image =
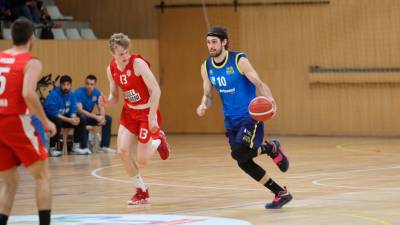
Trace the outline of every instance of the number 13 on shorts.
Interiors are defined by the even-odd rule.
[[[149,132],[147,128],[140,128],[139,135],[139,139],[145,140],[147,141],[146,139],[148,138],[148,134]]]

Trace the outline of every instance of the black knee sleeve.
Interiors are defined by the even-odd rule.
[[[239,163],[243,163],[253,159],[253,158],[257,156],[257,151],[248,147],[244,145],[232,145],[231,148],[231,154],[232,158],[236,160]]]
[[[244,162],[238,162],[238,164],[240,168],[254,179],[257,181],[259,181],[265,176],[266,172],[265,170],[258,165],[251,159],[251,160]]]

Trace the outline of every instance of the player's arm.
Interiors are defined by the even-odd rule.
[[[44,127],[46,131],[49,131],[52,137],[56,132],[55,126],[47,117],[41,104],[38,96],[36,92],[36,85],[42,71],[42,66],[41,62],[37,59],[30,59],[24,69],[24,77],[23,84],[22,95],[30,111],[40,120]]]
[[[197,109],[197,114],[200,116],[204,116],[205,113],[207,109],[211,107],[213,98],[212,85],[207,75],[206,69],[205,68],[205,64],[202,64],[201,69],[201,74],[203,81],[203,96],[200,104]]]
[[[109,80],[109,87],[110,93],[107,99],[102,93],[99,100],[99,105],[103,107],[106,106],[111,106],[117,103],[118,103],[119,97],[119,93],[116,85],[115,82],[112,77],[110,67],[108,66],[106,71],[108,80]]]
[[[95,119],[97,118],[97,115],[93,113],[89,112],[84,109],[83,108],[82,103],[79,103],[78,101],[77,105],[77,109],[78,113],[87,117]]]
[[[270,99],[274,101],[271,90],[270,89],[260,78],[248,59],[242,56],[239,60],[238,65],[240,69],[249,80],[254,84],[261,95]]]
[[[135,59],[134,64],[134,69],[137,73],[138,74],[142,76],[143,80],[147,87],[150,95],[149,102],[150,100],[149,121],[149,129],[154,132],[158,127],[157,120],[157,110],[158,110],[161,93],[161,90],[157,81],[154,75],[150,69],[148,65],[144,60],[139,58],[140,59]]]

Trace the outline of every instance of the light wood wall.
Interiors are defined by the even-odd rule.
[[[158,17],[159,11],[153,7],[161,1],[153,0],[71,0],[57,0],[55,1],[61,12],[65,15],[71,15],[77,20],[89,21],[91,26],[95,33],[100,38],[108,38],[112,33],[125,32],[129,37],[138,39],[149,38],[158,38]]]
[[[400,135],[398,116],[400,112],[400,105],[398,101],[400,94],[399,74],[385,74],[381,73],[365,74],[327,74],[317,75],[308,73],[308,65],[313,64],[329,67],[400,67],[400,34],[397,30],[399,26],[400,16],[397,12],[400,8],[400,2],[393,0],[376,1],[372,0],[359,1],[355,0],[337,0],[328,5],[310,6],[287,6],[258,8],[250,7],[240,9],[240,42],[243,49],[248,52],[251,60],[263,78],[271,87],[279,105],[279,112],[277,117],[271,121],[270,132],[275,133],[309,134],[366,135]],[[354,83],[349,77],[353,78],[357,77],[358,81]],[[257,21],[266,21],[262,24],[254,23]],[[392,77],[397,76],[397,79],[386,79]]]
[[[84,79],[89,74],[95,74],[98,79],[97,87],[107,95],[109,94],[108,81],[106,74],[106,68],[111,61],[111,57],[107,40],[87,41],[69,41],[37,40],[34,44],[32,53],[42,61],[43,65],[43,75],[52,73],[54,79],[57,74],[67,74],[71,76],[73,80],[73,89],[84,85]],[[132,52],[138,52],[151,63],[153,72],[157,75],[159,70],[158,40],[132,40]],[[122,103],[122,97],[119,105],[106,109],[106,113],[113,117],[113,124],[112,133],[116,135]],[[0,49],[6,49],[12,44],[8,41],[0,40]]]

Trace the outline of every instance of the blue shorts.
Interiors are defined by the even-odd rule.
[[[256,150],[260,147],[263,141],[264,137],[264,123],[255,121],[251,118],[243,118],[240,122],[236,127],[226,127],[226,135],[229,139],[229,143],[231,146],[238,145],[246,145],[246,146]]]

